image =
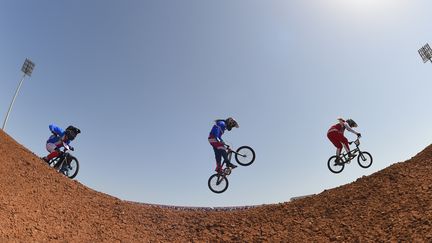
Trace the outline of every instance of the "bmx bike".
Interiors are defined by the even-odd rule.
[[[223,168],[221,173],[216,173],[210,176],[208,180],[208,186],[211,191],[215,193],[222,193],[226,191],[228,187],[229,183],[227,176],[231,174],[233,168],[227,167],[225,161],[222,164],[222,168]],[[232,155],[235,154],[235,159],[239,165],[244,166],[249,166],[254,162],[255,158],[255,152],[251,147],[247,146],[243,146],[239,147],[236,151],[230,149],[230,147],[226,146],[228,150],[228,161],[231,161]],[[225,169],[224,167],[225,164]]]
[[[337,163],[337,156],[335,155],[329,158],[328,162],[327,164],[330,171],[334,173],[338,173],[342,172],[345,166],[345,164],[349,164],[355,157],[357,157],[357,161],[360,167],[365,168],[369,168],[372,164],[373,160],[372,156],[369,152],[363,151],[361,151],[359,147],[360,143],[360,141],[358,137],[355,141],[352,141],[348,143],[350,144],[354,143],[356,147],[352,151],[351,149],[350,153],[355,156],[349,158],[348,153],[344,153],[339,156],[339,160]]]
[[[66,144],[64,144],[64,149],[59,156],[54,158],[47,162],[49,166],[55,169],[55,170],[71,179],[75,178],[78,173],[79,169],[79,163],[77,159],[68,152],[72,151],[71,147]]]

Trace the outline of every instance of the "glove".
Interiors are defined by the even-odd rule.
[[[357,136],[359,139],[361,137],[361,133],[358,133]]]
[[[69,145],[69,149],[72,151],[74,151],[74,147],[70,146]]]

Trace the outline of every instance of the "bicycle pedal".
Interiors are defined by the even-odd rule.
[[[230,175],[232,170],[230,169],[232,168],[226,168],[225,167],[224,172],[226,175]]]

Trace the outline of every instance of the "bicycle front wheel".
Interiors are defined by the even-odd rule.
[[[255,153],[253,149],[251,147],[247,146],[242,146],[237,149],[235,156],[237,163],[243,166],[248,166],[252,164],[254,162],[255,158]]]
[[[69,156],[68,161],[64,163],[60,171],[66,176],[70,178],[71,179],[75,178],[78,173],[79,169],[79,164],[78,160],[74,157],[73,156]]]
[[[337,156],[333,156],[331,157],[330,157],[327,164],[330,171],[334,173],[339,173],[343,171],[345,164],[343,163],[336,163]]]
[[[358,163],[360,167],[365,168],[369,168],[371,165],[373,161],[373,159],[370,153],[366,152],[360,152],[357,158]]]
[[[222,193],[227,190],[229,183],[227,178],[226,177],[226,176],[219,174],[214,174],[209,178],[208,182],[208,186],[211,191],[215,193]]]

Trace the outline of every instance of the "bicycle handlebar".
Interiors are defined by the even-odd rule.
[[[71,146],[63,142],[63,152],[72,151],[74,151],[74,148]]]
[[[352,145],[350,144],[355,143],[359,141],[361,136],[360,136],[358,137],[357,138],[357,139],[353,141],[350,141],[349,144]]]

